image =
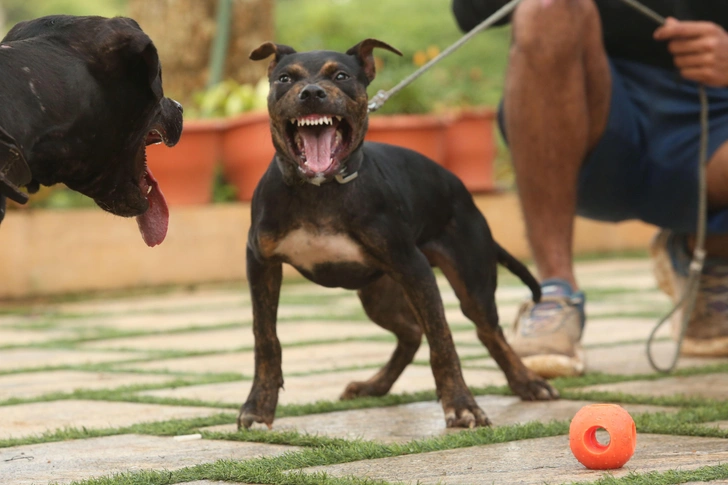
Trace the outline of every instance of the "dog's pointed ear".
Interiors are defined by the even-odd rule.
[[[98,31],[97,42],[99,57],[98,65],[105,74],[113,76],[127,75],[131,71],[140,70],[157,97],[163,97],[160,64],[157,50],[152,41],[142,30],[135,20],[123,17],[115,17],[107,20],[102,28]]]
[[[372,38],[366,39],[349,49],[346,53],[357,58],[362,67],[367,78],[370,82],[375,78],[376,72],[375,63],[373,53],[373,48],[381,48],[402,56],[402,53],[397,49],[384,42]]]
[[[265,42],[250,53],[249,58],[254,61],[263,60],[274,54],[275,56],[268,66],[268,74],[270,74],[283,56],[296,53],[295,49],[289,46],[270,42]]]

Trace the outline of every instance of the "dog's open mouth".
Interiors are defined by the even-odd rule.
[[[153,128],[147,135],[145,139],[145,146],[153,145],[163,143],[167,144],[167,139],[165,135],[160,128]]]
[[[341,116],[318,114],[289,119],[286,130],[289,140],[289,144],[299,165],[299,169],[303,175],[310,178],[326,176],[336,173],[340,169],[342,160],[347,156],[350,148],[352,131],[351,126],[347,120]]]
[[[168,229],[169,213],[166,201],[157,181],[154,177],[146,162],[146,146],[163,142],[167,145],[167,141],[162,131],[157,129],[153,129],[148,134],[145,140],[144,155],[144,167],[139,182],[139,187],[142,194],[146,199],[148,203],[148,209],[142,214],[136,217],[137,223],[144,241],[148,246],[152,247],[162,243],[165,238]]]

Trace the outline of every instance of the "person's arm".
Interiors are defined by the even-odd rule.
[[[710,86],[721,87],[728,87],[728,33],[718,24],[706,21],[679,21],[673,18],[668,18],[663,26],[657,29],[654,34],[654,39],[668,42],[668,49],[673,56],[675,65],[680,71],[681,75],[687,79]]]
[[[458,25],[462,31],[467,32],[471,30],[481,22],[494,13],[500,8],[507,4],[509,0],[453,0],[452,7],[453,13]],[[510,15],[496,24],[497,25],[507,24],[510,20]]]

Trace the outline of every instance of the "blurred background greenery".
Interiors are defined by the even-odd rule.
[[[370,97],[382,88],[387,90],[462,36],[451,13],[450,0],[237,0],[243,4],[269,2],[272,9],[272,32],[276,42],[290,45],[300,51],[314,49],[345,50],[366,38],[378,38],[402,51],[403,57],[381,50],[375,51],[378,67],[377,77],[369,88]],[[380,114],[438,112],[468,106],[497,106],[502,91],[510,33],[508,27],[492,29],[481,34],[388,101]],[[153,14],[155,0],[0,0],[0,26],[4,33],[19,21],[56,13],[80,15],[132,15],[129,11]],[[58,194],[48,190],[46,196],[40,194],[32,198],[34,207],[73,207],[93,204],[82,196],[71,193]],[[154,26],[151,18],[137,19],[158,45],[161,41],[154,30],[160,28],[161,35],[181,35],[164,25]],[[509,183],[511,177],[507,153],[501,149],[496,166],[496,178]],[[211,28],[214,34],[214,9],[217,0],[160,0],[169,5],[177,1],[182,10],[186,2],[208,2]],[[171,63],[160,47],[165,73],[165,89],[170,96],[185,99],[182,93],[169,92],[170,71],[165,68]],[[200,111],[193,104],[201,98],[198,91],[197,97],[188,97],[186,116]],[[200,40],[190,31],[189,49]],[[248,29],[254,30],[256,19],[249,19]],[[254,41],[269,40],[259,34]],[[205,56],[209,50],[209,42],[204,46]],[[168,18],[162,18],[159,23],[170,23]],[[216,196],[214,200],[225,200],[224,195]]]

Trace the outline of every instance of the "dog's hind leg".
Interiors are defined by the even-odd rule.
[[[366,396],[381,396],[387,394],[399,376],[412,361],[421,343],[423,331],[417,323],[416,318],[408,304],[403,289],[390,277],[385,275],[376,281],[359,290],[358,295],[369,318],[383,328],[392,332],[397,338],[397,345],[389,361],[372,377],[366,381],[352,382],[348,385],[342,395],[340,399],[349,399]]]
[[[495,300],[495,291],[497,283],[497,259],[496,246],[485,221],[473,205],[474,213],[467,215],[464,210],[456,224],[443,233],[437,242],[430,243],[423,250],[430,261],[441,269],[453,288],[460,302],[463,313],[476,324],[478,337],[488,350],[491,356],[503,371],[513,392],[524,400],[546,400],[558,398],[558,392],[543,379],[527,368],[519,357],[507,342],[500,326]]]

